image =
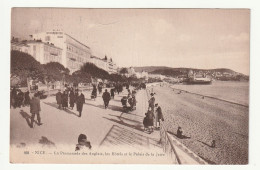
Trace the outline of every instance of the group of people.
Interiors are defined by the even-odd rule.
[[[64,110],[68,109],[68,102],[71,109],[72,111],[76,103],[77,112],[78,110],[79,114],[78,116],[81,117],[83,106],[83,105],[85,102],[85,97],[81,90],[70,88],[68,88],[64,90],[62,94],[60,89],[58,92],[57,94],[56,92],[56,100],[58,105],[58,109],[62,109]]]
[[[155,103],[155,96],[154,98],[155,93],[150,93],[151,97],[148,102],[148,110],[145,114],[144,120],[143,121],[144,127],[144,131],[151,133],[155,130],[159,130],[160,128],[160,121],[164,121],[164,119],[163,115],[162,110],[158,103]],[[154,123],[155,121],[155,125],[154,127]]]
[[[136,97],[136,92],[134,89],[131,93],[131,91],[128,86],[128,94],[127,96],[123,96],[121,100],[122,105],[125,110],[127,111],[131,111],[136,109],[136,102],[137,104]]]
[[[11,90],[10,95],[10,107],[17,108],[17,107],[20,108],[25,106],[29,106],[30,104],[30,100],[29,91],[24,92],[20,89],[15,87]]]

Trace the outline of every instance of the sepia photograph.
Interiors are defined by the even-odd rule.
[[[249,124],[250,48],[250,9],[244,8],[237,9],[219,8],[192,9],[174,8],[71,8],[38,7],[12,7],[11,11],[10,58],[10,142],[10,163],[17,164],[152,164],[211,165],[249,165]]]

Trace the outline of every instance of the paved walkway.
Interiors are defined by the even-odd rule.
[[[36,125],[33,129],[29,127],[28,123],[30,118],[29,107],[13,109],[11,109],[11,132],[10,141],[12,148],[24,146],[28,147],[33,146],[40,146],[53,145],[57,149],[62,149],[66,144],[66,150],[73,152],[77,141],[78,135],[82,133],[86,134],[93,147],[92,146],[92,151],[102,151],[106,150],[115,151],[131,151],[135,153],[140,154],[151,152],[164,156],[151,158],[147,157],[140,157],[140,159],[128,159],[124,160],[123,158],[114,159],[113,163],[171,163],[163,153],[163,151],[159,143],[160,137],[158,130],[151,134],[143,133],[143,118],[146,111],[146,105],[147,99],[145,90],[142,90],[137,93],[137,110],[127,113],[123,112],[120,99],[126,94],[126,90],[121,94],[115,96],[115,99],[110,100],[109,109],[104,109],[101,93],[95,101],[90,99],[90,92],[84,92],[86,102],[83,108],[82,117],[79,118],[76,109],[64,111],[65,110],[58,110],[56,104],[55,97],[50,97],[41,101],[41,105],[42,109],[41,114],[43,125],[39,126]],[[97,162],[94,159],[93,162]]]

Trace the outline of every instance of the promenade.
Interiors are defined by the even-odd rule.
[[[92,147],[91,151],[103,151],[107,150],[117,152],[125,150],[128,151],[139,151],[143,153],[150,151],[160,154],[164,154],[161,145],[158,143],[160,139],[159,131],[149,134],[143,132],[143,118],[146,111],[146,105],[147,99],[145,90],[142,90],[137,93],[137,110],[124,114],[121,103],[121,97],[127,94],[125,89],[124,92],[116,95],[114,99],[111,99],[108,109],[104,109],[103,101],[100,93],[95,101],[90,99],[90,91],[84,91],[86,102],[83,107],[82,117],[79,117],[75,107],[73,110],[68,109],[67,111],[57,109],[56,101],[54,96],[51,96],[41,101],[41,116],[43,124],[42,126],[35,125],[34,129],[29,127],[29,118],[30,116],[29,107],[11,109],[11,134],[10,139],[11,147],[19,147],[22,145],[28,147],[41,148],[47,145],[50,146],[55,146],[56,149],[63,149],[66,145],[66,151],[74,151],[78,136],[81,133],[86,134],[88,139],[91,143]],[[151,162],[151,158],[143,158],[140,160],[132,159],[124,160],[117,158],[113,163],[118,163],[122,162],[129,163],[156,163],[157,161],[161,163],[171,163],[171,161],[166,159],[164,155],[161,159],[157,157],[155,162]],[[93,163],[96,161],[92,159]]]

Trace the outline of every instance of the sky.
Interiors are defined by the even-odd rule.
[[[249,48],[250,36],[250,10],[244,9],[87,9],[53,8],[13,8],[11,19],[11,32],[12,36],[28,39],[30,34],[47,31],[55,29],[61,29],[68,34],[77,39],[91,48],[93,55],[103,58],[106,55],[114,61],[119,67],[142,66],[155,66],[184,67],[205,69],[226,68],[249,75],[250,47]]]

